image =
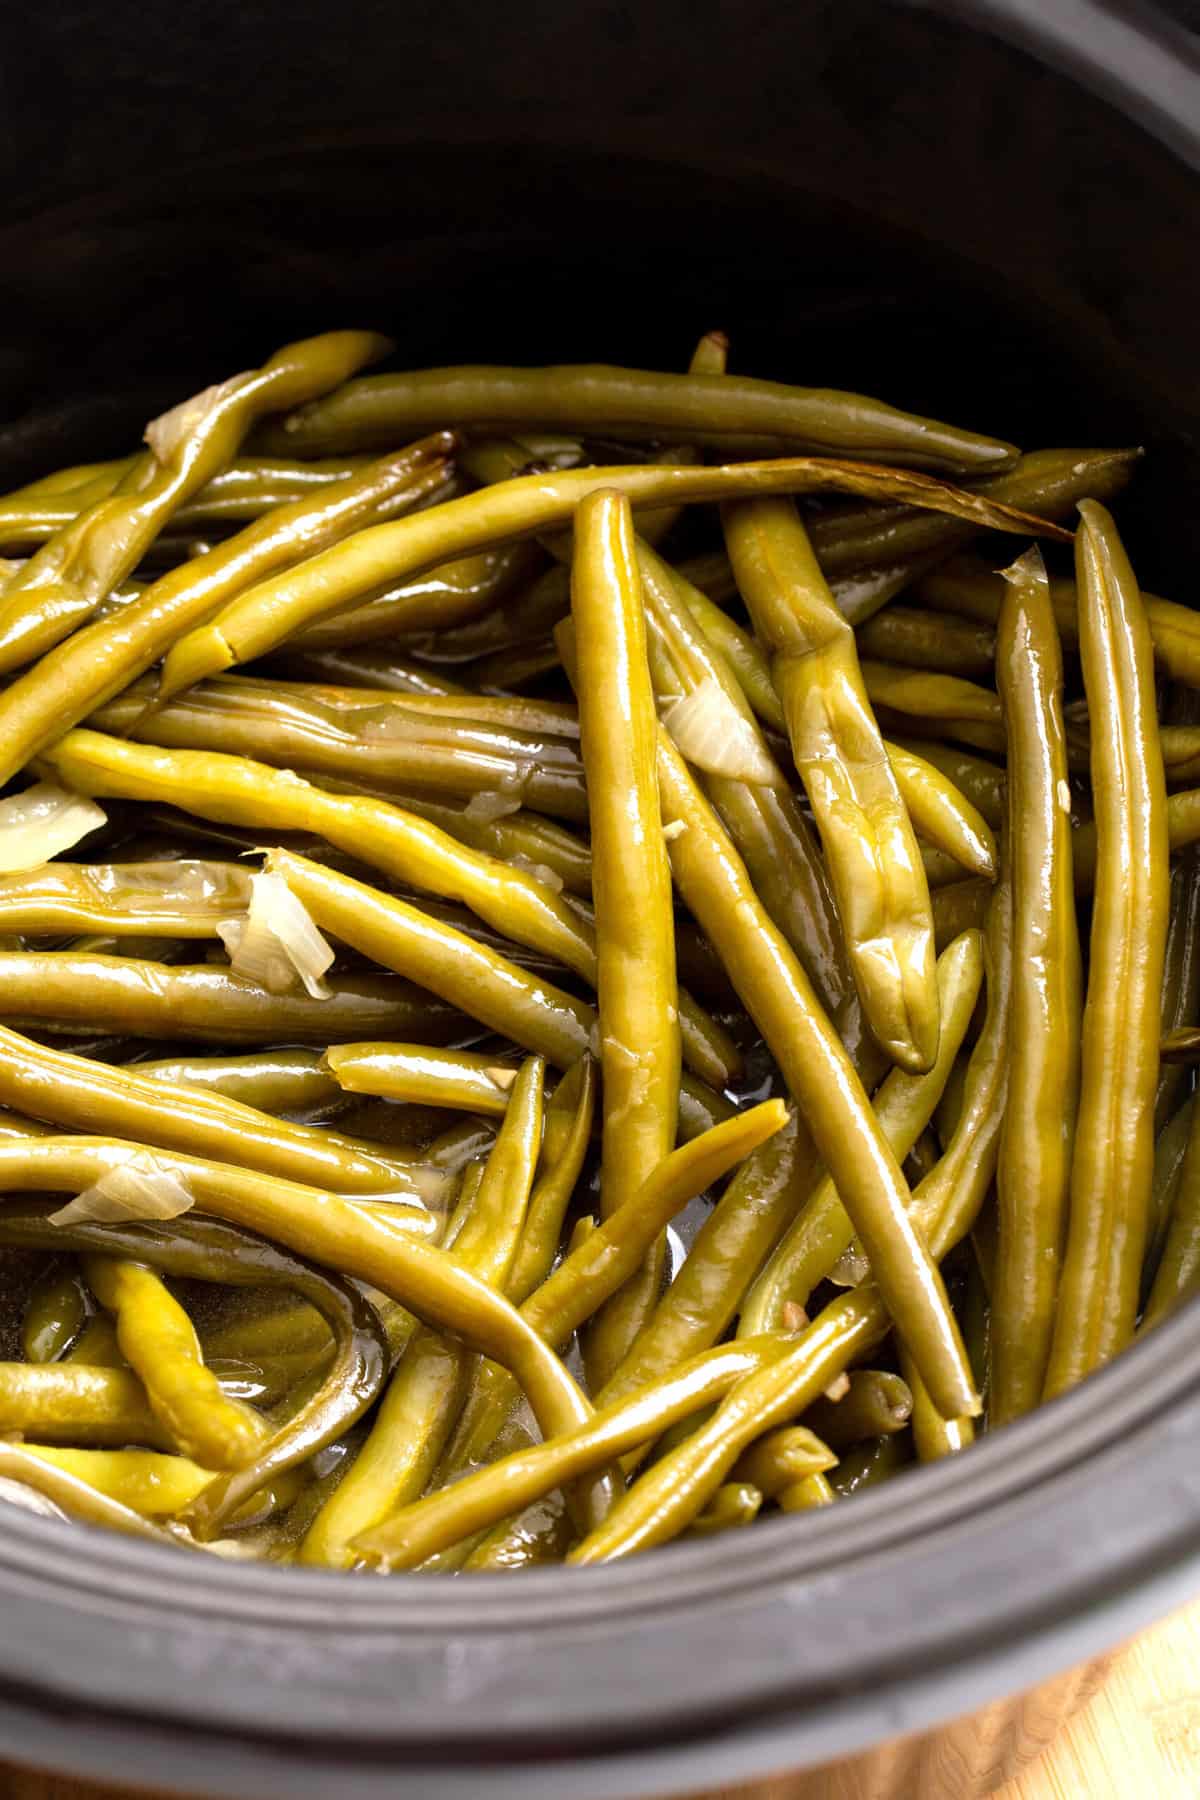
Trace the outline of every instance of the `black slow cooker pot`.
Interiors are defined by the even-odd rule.
[[[677,366],[700,329],[725,327],[743,370],[852,388],[1023,442],[1146,442],[1152,461],[1124,517],[1146,584],[1187,600],[1200,551],[1196,329],[1200,316],[1200,59],[1183,17],[1093,0],[995,0],[928,10],[850,0],[495,5],[494,0],[309,0],[183,7],[80,0],[13,16],[0,63],[0,475],[6,487],[66,461],[125,450],[153,410],[307,330],[369,322],[395,334],[403,361],[599,359]],[[0,1508],[0,1754],[87,1774],[230,1794],[461,1797],[663,1794],[823,1762],[977,1709],[1081,1663],[1200,1589],[1200,1306],[1193,1306],[1082,1388],[952,1463],[906,1476],[849,1505],[602,1568],[468,1579],[360,1579],[191,1558]],[[1019,1713],[997,1710],[958,1741],[957,1793],[983,1792],[1012,1767]],[[896,1792],[917,1792],[929,1738],[884,1758]]]

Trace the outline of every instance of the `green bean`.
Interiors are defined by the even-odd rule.
[[[135,1262],[90,1254],[83,1265],[88,1284],[102,1305],[114,1316],[120,1350],[145,1386],[148,1403],[177,1450],[210,1470],[236,1468],[255,1457],[269,1428],[259,1416],[224,1396],[216,1378],[204,1364],[192,1322],[155,1272]]]
[[[1046,1375],[1061,1271],[1080,1081],[1081,969],[1072,877],[1061,653],[1044,566],[1035,551],[1012,565],[998,629],[997,670],[1010,748],[1007,783],[1009,853],[1012,859],[1013,958],[1022,978],[1014,984],[1009,1035],[1008,1108],[997,1169],[999,1235],[992,1297],[990,1422],[1006,1424],[1038,1404]]]
[[[188,1542],[186,1538],[154,1524],[132,1509],[112,1499],[72,1472],[52,1464],[25,1446],[0,1441],[0,1479],[17,1483],[44,1497],[53,1507],[66,1516],[160,1544],[175,1547]]]
[[[315,1112],[340,1095],[339,1085],[322,1070],[320,1052],[271,1050],[244,1056],[195,1056],[140,1062],[132,1066],[137,1074],[163,1082],[212,1091],[261,1112],[279,1115]]]
[[[129,1365],[118,1344],[115,1325],[111,1317],[102,1313],[92,1317],[77,1338],[62,1354],[60,1360],[64,1363],[89,1367],[128,1369]]]
[[[842,1459],[827,1479],[836,1497],[845,1498],[887,1480],[905,1466],[910,1459],[911,1449],[904,1435],[879,1438],[871,1443],[859,1446]]]
[[[1147,1253],[1144,1260],[1143,1288],[1156,1269],[1161,1256],[1177,1195],[1189,1139],[1195,1098],[1190,1096],[1157,1135],[1151,1193],[1150,1218],[1147,1234]]]
[[[874,1126],[897,1162],[905,1157],[933,1114],[973,1014],[983,973],[983,951],[981,935],[974,931],[955,940],[938,961],[937,978],[942,1027],[937,1058],[931,1070],[916,1076],[894,1068],[877,1090],[871,1102]],[[783,1326],[789,1306],[805,1306],[814,1288],[830,1274],[839,1257],[850,1248],[855,1230],[837,1178],[826,1174],[813,1190],[746,1295],[740,1310],[738,1335],[751,1336]]]
[[[89,623],[51,651],[0,694],[0,741],[4,746],[0,777],[6,783],[32,756],[148,670],[181,632],[201,621],[246,585],[309,556],[417,494],[440,469],[450,440],[443,438],[387,457],[346,481],[269,515],[203,555],[166,574],[118,614]]]
[[[132,1067],[116,1068],[44,1046],[0,1026],[0,1097],[24,1107],[30,1114],[60,1126],[125,1137],[352,1194],[400,1197],[417,1204],[438,1198],[446,1182],[432,1170],[389,1161],[333,1131],[275,1119],[216,1092],[173,1091]]]
[[[350,478],[361,471],[365,458],[341,458],[329,461],[239,457],[222,469],[173,512],[171,523],[178,528],[253,521],[274,507],[290,504],[337,481]],[[0,543],[38,544],[79,517],[86,507],[115,493],[138,459],[127,457],[113,461],[64,469],[0,498]]]
[[[793,493],[825,489],[909,500],[970,519],[980,528],[1006,529],[1063,538],[1062,530],[918,473],[814,458],[796,457],[769,462],[707,467],[617,466],[525,477],[455,499],[406,519],[364,530],[336,550],[311,557],[300,571],[255,587],[176,641],[164,664],[159,693],[164,700],[210,675],[262,655],[315,621],[350,606],[366,594],[451,558],[541,532],[567,521],[585,496],[600,489],[619,491],[636,507],[726,499],[757,493]]]
[[[543,1498],[513,1521],[503,1523],[485,1536],[471,1551],[462,1565],[467,1570],[507,1571],[544,1563],[561,1561],[571,1541],[570,1521],[562,1495],[551,1494]]]
[[[899,746],[934,766],[964,794],[993,830],[999,830],[1003,823],[1006,809],[1005,770],[957,746],[926,739],[907,741],[901,737]]]
[[[312,830],[338,847],[379,867],[390,877],[470,906],[487,924],[595,980],[596,960],[593,933],[573,908],[542,881],[483,852],[468,849],[429,822],[384,801],[357,796],[329,794],[288,770],[274,770],[241,757],[193,751],[163,751],[132,745],[96,732],[77,730],[66,735],[44,759],[78,791],[178,802],[190,811],[225,822],[268,830]]]
[[[793,754],[821,835],[855,982],[871,1029],[891,1059],[910,1069],[927,1068],[936,1056],[938,1025],[932,927],[927,886],[910,822],[860,679],[853,633],[835,607],[794,507],[786,500],[754,500],[724,509],[726,544],[756,630],[771,654],[771,674],[785,711]]]
[[[1164,1245],[1142,1319],[1142,1330],[1150,1327],[1166,1316],[1193,1291],[1200,1277],[1200,1129],[1197,1125],[1198,1111],[1193,1103],[1187,1109],[1187,1132],[1170,1206]]]
[[[578,1181],[589,1146],[596,1100],[596,1064],[591,1056],[582,1057],[559,1082],[547,1105],[537,1180],[531,1194],[518,1249],[506,1283],[506,1294],[518,1308],[550,1274],[558,1248],[564,1219]]]
[[[470,1015],[565,1069],[588,1047],[594,1016],[590,1006],[546,982],[535,982],[514,963],[405,903],[303,858],[279,851],[270,851],[266,867],[283,878],[320,926],[390,969],[419,972],[419,978],[443,998],[470,1010]],[[325,1038],[351,1036],[347,1033],[328,1032]]]
[[[753,734],[761,775],[771,769],[773,778],[751,782],[711,772],[697,776],[738,849],[767,910],[799,958],[826,1009],[834,1019],[857,1062],[877,1060],[877,1049],[867,1036],[851,978],[832,892],[812,831],[754,721],[754,716],[722,651],[709,643],[691,612],[689,588],[649,547],[641,546],[638,557],[647,610],[651,672],[659,705],[694,692],[708,681],[725,693]]]
[[[122,938],[128,936],[213,937],[217,922],[247,908],[249,894],[249,871],[236,864],[181,859],[167,862],[73,864],[57,861],[0,876],[0,928],[33,936],[82,932],[102,933]]]
[[[75,1442],[92,1447],[117,1447],[134,1443],[169,1449],[170,1441],[148,1404],[145,1389],[137,1376],[126,1370],[88,1367],[80,1364],[29,1364],[0,1362],[0,1432],[48,1442]]]
[[[1081,659],[1092,720],[1092,781],[1096,813],[1097,851],[1078,1121],[1071,1175],[1067,1245],[1045,1392],[1060,1393],[1118,1352],[1132,1337],[1147,1233],[1153,1163],[1153,1122],[1168,895],[1168,854],[1165,791],[1156,727],[1152,648],[1137,584],[1110,517],[1096,502],[1083,504],[1077,548]]]
[[[861,666],[864,684],[872,702],[885,706],[891,711],[927,721],[933,719],[949,727],[964,721],[997,729],[1002,728],[1003,717],[1000,699],[993,691],[955,676],[910,669],[864,660]]]
[[[687,1535],[705,1537],[733,1528],[740,1528],[752,1524],[761,1509],[764,1497],[760,1489],[749,1483],[731,1481],[723,1484],[689,1526]]]
[[[409,694],[398,702],[389,690],[333,683],[241,676],[216,684],[227,693],[260,695],[266,704],[276,701],[284,704],[313,702],[358,717],[364,707],[383,707],[386,721],[388,708],[398,704],[404,718],[423,719],[436,726],[466,722],[490,726],[497,730],[578,740],[580,733],[577,710],[570,702],[525,696],[482,693],[465,687],[445,693]]]
[[[859,1368],[848,1376],[848,1389],[841,1399],[821,1398],[805,1411],[805,1424],[831,1451],[840,1452],[866,1439],[892,1434],[906,1429],[914,1414],[914,1392],[908,1379],[886,1371]]]
[[[1192,688],[1200,686],[1200,623],[1194,609],[1145,592],[1143,598],[1157,665],[1163,673]],[[997,619],[1003,594],[999,578],[985,566],[957,562],[929,574],[917,585],[917,596],[927,606],[984,621]],[[1052,603],[1063,643],[1076,649],[1079,631],[1075,581],[1071,578],[1055,578],[1050,583]]]
[[[749,1442],[810,1407],[837,1376],[884,1340],[890,1321],[875,1282],[868,1282],[832,1301],[777,1360],[754,1368],[735,1384],[710,1420],[633,1485],[605,1522],[602,1534],[593,1533],[570,1559],[591,1562],[665,1541],[687,1525]],[[971,1230],[994,1174],[1005,1097],[1007,1016],[1012,973],[1009,888],[1003,874],[991,902],[987,943],[989,981],[986,1023],[971,1058],[962,1113],[944,1157],[913,1195],[912,1215],[935,1257],[941,1259]],[[410,1541],[412,1511],[406,1519],[393,1521],[391,1544]],[[550,1460],[558,1447],[548,1444],[543,1450]]]
[[[848,452],[922,467],[983,470],[1006,467],[1016,455],[1009,445],[900,412],[876,400],[830,390],[808,389],[716,373],[671,374],[598,365],[566,365],[545,368],[463,367],[425,370],[350,382],[325,404],[307,404],[263,435],[266,445],[280,455],[343,453],[346,447],[393,440],[413,420],[432,416],[490,430],[585,430],[620,439],[682,438],[700,444],[776,455],[797,447]]]
[[[486,617],[497,606],[520,608],[522,598],[517,590],[540,569],[543,560],[535,545],[518,541],[430,568],[416,578],[389,585],[365,601],[308,626],[288,641],[299,651],[317,653],[336,648],[357,647],[379,642],[427,641],[432,630],[453,640],[455,630],[467,630],[473,622]]]
[[[679,1210],[786,1124],[786,1108],[776,1099],[742,1112],[663,1158],[638,1190],[572,1248],[561,1264],[520,1306],[522,1318],[553,1346],[561,1346],[637,1269],[647,1250]],[[490,1445],[516,1397],[511,1380],[498,1370],[482,1374],[472,1398],[471,1412],[460,1423],[451,1453],[458,1466],[479,1458]]]
[[[1166,796],[1166,821],[1169,850],[1174,851],[1185,849],[1200,841],[1200,788]],[[1097,836],[1095,824],[1091,820],[1081,823],[1073,835],[1075,882],[1077,896],[1092,893],[1096,881],[1097,859]]]
[[[325,1566],[348,1567],[354,1564],[353,1539],[421,1492],[432,1473],[462,1401],[470,1365],[466,1349],[425,1328],[414,1337],[393,1376],[373,1426],[348,1475],[318,1513],[301,1545],[300,1560]],[[543,1064],[536,1057],[525,1064],[513,1087],[510,1104],[470,1212],[455,1243],[455,1254],[465,1268],[493,1289],[502,1289],[515,1257],[528,1202],[541,1139]]]
[[[919,1375],[905,1354],[901,1351],[901,1366],[905,1371],[911,1391],[912,1438],[918,1461],[934,1461],[968,1448],[975,1441],[974,1423],[969,1418],[944,1419],[933,1406]]]
[[[395,653],[353,648],[330,648],[323,650],[299,651],[272,659],[267,672],[270,679],[355,689],[368,689],[415,698],[466,696],[468,691],[463,685],[424,663],[419,663]]]
[[[371,333],[340,332],[302,341],[282,348],[257,372],[236,376],[183,403],[147,427],[147,451],[138,457],[109,496],[98,499],[54,535],[3,589],[0,599],[0,669],[9,670],[38,656],[68,635],[135,567],[172,514],[233,458],[244,436],[261,417],[322,390],[390,350],[389,341]]]
[[[905,506],[881,505],[831,510],[813,520],[813,542],[826,577],[831,578],[938,551],[943,555],[969,541],[976,533],[962,521],[934,517]],[[1142,453],[1138,450],[1065,450],[1042,450],[1022,456],[1008,471],[977,483],[977,490],[996,502],[1030,510],[1049,519],[1073,519],[1078,500],[1089,496],[1108,501],[1121,492],[1131,478]]]
[[[590,1408],[567,1370],[513,1308],[449,1254],[414,1239],[402,1208],[390,1208],[386,1224],[353,1202],[315,1189],[173,1153],[155,1153],[156,1159],[189,1184],[200,1208],[299,1250],[301,1254],[371,1284],[428,1323],[461,1336],[469,1344],[513,1368],[546,1434],[589,1418]],[[138,1145],[81,1136],[0,1143],[0,1190],[81,1191],[112,1167],[141,1160],[147,1153]],[[0,1236],[7,1228],[7,1217],[0,1214]]]
[[[941,954],[949,943],[968,930],[982,928],[986,920],[992,887],[989,879],[980,877],[955,882],[936,888],[930,893],[937,951]]]
[[[364,1043],[330,1046],[321,1063],[341,1088],[349,1092],[376,1094],[394,1101],[452,1107],[486,1114],[503,1115],[508,1107],[510,1091],[518,1073],[515,1065],[482,1053],[438,1050],[417,1044]]]
[[[599,492],[583,500],[576,515],[572,589],[577,691],[584,763],[588,779],[597,937],[597,982],[602,1105],[600,1206],[607,1218],[639,1189],[674,1145],[681,1056],[670,870],[662,831],[655,771],[656,713],[647,659],[643,600],[629,503],[618,495]],[[664,1239],[648,1248],[647,1262],[633,1285],[595,1324],[587,1349],[590,1373],[597,1386],[620,1360],[658,1297],[666,1248]]]
[[[767,1498],[776,1499],[786,1488],[813,1475],[822,1474],[836,1466],[837,1458],[832,1449],[811,1430],[803,1426],[783,1427],[766,1434],[751,1445],[739,1458],[731,1472],[734,1480],[744,1480],[759,1488]]]
[[[970,1412],[975,1400],[964,1374],[961,1350],[939,1275],[905,1217],[908,1189],[855,1074],[800,965],[761,907],[739,859],[661,727],[657,765],[665,820],[686,827],[668,843],[672,871],[683,899],[724,959],[737,989],[772,1051],[837,1186],[840,1197],[866,1249],[900,1331],[909,1340],[931,1390],[951,1413]]]
[[[212,1478],[205,1468],[186,1456],[149,1450],[127,1449],[95,1449],[25,1444],[25,1453],[75,1477],[111,1500],[149,1517],[173,1516],[183,1510]],[[241,1521],[249,1524],[279,1507],[290,1504],[300,1489],[294,1478],[281,1484],[278,1492],[260,1495],[252,1518]]]
[[[463,1018],[411,984],[375,974],[339,977],[330,981],[331,997],[315,1001],[306,995],[273,995],[259,985],[216,966],[170,967],[129,958],[26,951],[0,954],[0,1014],[17,1027],[48,1026],[61,1033],[86,1036],[100,1026],[155,1039],[183,1036],[216,1043],[327,1042],[387,1035],[447,1042],[463,1034]]]
[[[80,1335],[93,1309],[90,1295],[75,1264],[54,1259],[33,1282],[22,1314],[21,1335],[22,1352],[28,1362],[36,1364],[54,1363]]]
[[[796,1213],[812,1179],[815,1155],[810,1138],[793,1112],[782,1129],[745,1160],[701,1228],[683,1264],[628,1353],[600,1392],[601,1404],[612,1402],[721,1340],[748,1286]]]
[[[782,1511],[789,1512],[806,1511],[834,1503],[837,1496],[826,1474],[817,1473],[798,1480],[780,1491],[776,1499]]]
[[[994,879],[996,868],[996,843],[987,821],[968,798],[937,766],[916,753],[887,742],[885,747],[898,787],[916,832],[968,873]]]
[[[691,1359],[670,1374],[599,1410],[581,1429],[509,1455],[408,1506],[358,1541],[355,1547],[364,1558],[390,1568],[413,1568],[445,1547],[499,1522],[562,1485],[602,1466],[660,1434],[665,1427],[700,1410],[730,1388],[745,1372],[764,1366],[785,1351],[791,1339],[779,1336],[717,1347]]]
[[[361,776],[371,784],[413,786],[438,796],[496,796],[503,805],[512,799],[574,822],[587,817],[582,772],[575,746],[563,739],[455,718],[438,718],[422,709],[387,696],[377,702],[359,694],[354,705],[290,697],[281,685],[235,677],[208,684],[160,709],[146,711],[149,688],[133,689],[99,710],[89,722],[96,728],[178,750],[230,751],[265,763],[343,778]]]
[[[995,654],[995,634],[988,628],[914,608],[887,607],[858,629],[860,655],[894,665],[904,665],[967,678],[990,678]]]

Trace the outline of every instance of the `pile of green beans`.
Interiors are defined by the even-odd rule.
[[[297,343],[175,407],[114,461],[44,470],[0,506],[0,1249],[34,1267],[0,1365],[0,1462],[9,1494],[34,1489],[42,1509],[183,1548],[359,1572],[493,1570],[602,1560],[829,1504],[969,1445],[1087,1377],[1200,1286],[1200,1114],[1191,1092],[1200,1034],[1200,624],[1185,606],[1141,591],[1111,511],[1139,462],[1136,450],[1016,448],[863,396],[728,374],[725,336],[707,332],[683,374],[592,365],[362,373],[392,349],[374,333],[341,331]],[[37,782],[79,830],[65,850],[22,792]]]

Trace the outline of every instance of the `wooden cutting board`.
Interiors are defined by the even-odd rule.
[[[1103,1685],[1026,1771],[997,1790],[993,1800],[1194,1800],[1200,1793],[1200,1601],[1140,1638],[1115,1658]],[[75,1781],[0,1765],[0,1795],[5,1800],[168,1800],[168,1796]],[[691,1796],[689,1800],[808,1800],[814,1786],[802,1775]],[[947,1770],[945,1782],[903,1800],[959,1800],[952,1769]],[[822,1797],[832,1791],[828,1770],[821,1784]]]

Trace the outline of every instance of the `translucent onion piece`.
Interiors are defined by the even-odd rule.
[[[52,782],[39,782],[25,790],[0,802],[0,873],[11,873],[37,867],[70,848],[106,822],[107,814],[94,801],[66,790]]]
[[[193,1206],[194,1198],[186,1181],[175,1171],[148,1155],[111,1169],[67,1204],[49,1217],[54,1225],[68,1225],[83,1222],[110,1223],[134,1220],[168,1220],[179,1216]]]
[[[779,778],[777,769],[762,745],[756,727],[742,715],[717,681],[706,677],[691,692],[673,703],[663,715],[663,721],[684,758],[702,771],[761,786]]]
[[[282,875],[266,872],[251,876],[251,899],[245,918],[221,922],[216,928],[229,954],[233,973],[255,980],[272,993],[288,992],[300,981],[311,998],[329,998],[330,990],[322,978],[334,960],[334,951],[314,923],[303,903],[293,894]]]

